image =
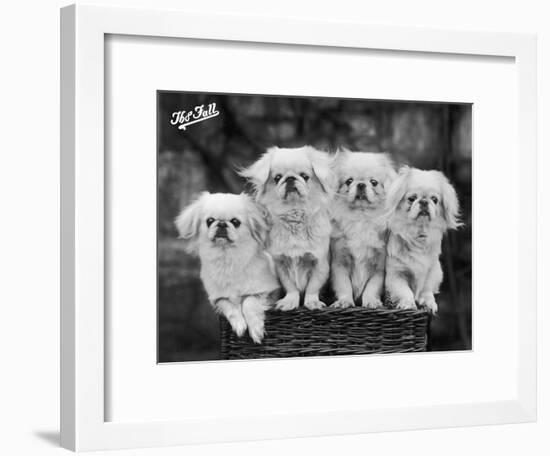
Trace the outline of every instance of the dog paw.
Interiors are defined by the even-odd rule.
[[[304,301],[304,305],[307,309],[312,310],[318,310],[324,308],[326,305],[322,302],[319,300],[318,295],[306,295]]]
[[[362,305],[364,308],[371,309],[376,309],[384,307],[382,302],[378,297],[372,296],[363,295],[362,300]]]
[[[353,307],[355,306],[354,302],[350,299],[346,298],[340,298],[332,303],[330,307],[335,308],[339,308],[343,309]]]
[[[248,332],[252,340],[257,344],[261,344],[265,334],[265,331],[263,322],[259,322],[255,324],[249,324],[248,328]]]
[[[397,301],[396,306],[397,309],[406,310],[415,310],[417,309],[415,301],[413,297],[409,297],[411,298],[401,298]]]
[[[227,319],[228,320],[233,330],[237,335],[238,337],[242,337],[245,332],[247,328],[247,324],[243,316],[241,315],[234,315]]]
[[[419,307],[424,308],[434,315],[436,314],[438,310],[438,306],[435,300],[435,297],[431,294],[425,294],[427,295],[422,295],[419,300]]]
[[[276,302],[276,309],[283,311],[286,311],[293,310],[299,307],[299,295],[289,294],[288,294],[283,298],[281,299]]]

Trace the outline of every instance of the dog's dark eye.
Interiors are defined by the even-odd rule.
[[[210,217],[210,218],[207,219],[206,222],[207,227],[210,227],[215,220],[215,219]]]
[[[350,186],[352,184],[353,180],[353,178],[350,178],[346,180],[345,183],[346,185]]]
[[[431,196],[431,199],[435,205],[437,205],[439,201],[437,197],[433,196],[432,198]]]
[[[378,185],[378,181],[374,179],[371,179],[370,182],[373,187],[376,187]]]
[[[408,201],[411,203],[413,203],[417,198],[417,196],[416,195],[412,195],[408,197]]]
[[[276,174],[278,175],[275,175],[274,179],[275,183],[277,183],[281,180],[282,176],[281,174]]]
[[[234,218],[233,217],[230,221],[231,224],[236,228],[238,228],[241,224],[241,223],[238,219]]]
[[[305,181],[307,182],[309,180],[309,176],[305,173],[300,173],[300,175],[304,180]]]

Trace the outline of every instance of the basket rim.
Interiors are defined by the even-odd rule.
[[[369,309],[361,306],[357,306],[345,308],[326,307],[318,309],[309,309],[303,306],[297,308],[292,310],[280,310],[275,308],[271,308],[266,311],[266,313],[288,314],[305,313],[354,313],[387,314],[396,314],[411,315],[430,314],[428,310],[424,309],[408,309],[386,308]]]

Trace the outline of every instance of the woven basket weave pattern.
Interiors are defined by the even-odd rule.
[[[269,311],[266,315],[266,335],[261,345],[254,344],[247,334],[240,338],[234,334],[229,324],[224,318],[220,318],[221,338],[221,359],[241,359],[314,356],[351,355],[375,353],[393,353],[426,351],[429,316],[425,311],[386,309],[369,310],[361,307],[354,307],[346,309],[327,308],[313,311],[303,308],[287,312]]]

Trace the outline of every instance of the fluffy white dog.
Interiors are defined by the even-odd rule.
[[[334,160],[334,166],[339,185],[333,205],[333,215],[334,231],[331,243],[331,283],[337,299],[331,306],[342,308],[352,307],[358,301],[365,307],[373,309],[382,307],[382,296],[384,289],[384,280],[386,252],[387,225],[384,217],[387,192],[396,175],[392,162],[386,154],[343,151],[338,152]]]
[[[388,194],[389,222],[390,233],[387,248],[386,289],[391,300],[399,309],[416,309],[416,303],[434,313],[438,312],[434,294],[438,293],[443,278],[443,274],[439,259],[443,234],[449,229],[457,229],[461,224],[459,220],[459,203],[455,190],[443,174],[436,170],[427,171],[406,167],[401,169],[397,178],[393,183]]]
[[[248,168],[241,171],[241,175],[249,179],[255,187],[256,200],[266,208],[269,218],[270,228],[268,238],[268,249],[274,259],[278,276],[287,294],[277,304],[277,309],[288,310],[298,308],[302,294],[304,306],[310,309],[317,309],[325,306],[319,299],[319,291],[329,278],[329,247],[331,228],[329,206],[333,193],[334,180],[328,155],[309,146],[299,148],[287,149],[272,147],[261,158]]]
[[[201,261],[201,278],[210,301],[214,308],[225,316],[238,336],[242,336],[247,329],[254,342],[261,343],[264,335],[265,312],[272,303],[273,296],[280,287],[276,277],[272,260],[264,250],[264,246],[267,227],[263,216],[250,197],[244,194],[237,195],[220,193],[212,194],[205,192],[193,203],[181,212],[175,222],[181,239],[186,240],[186,248],[190,253],[197,254]]]

